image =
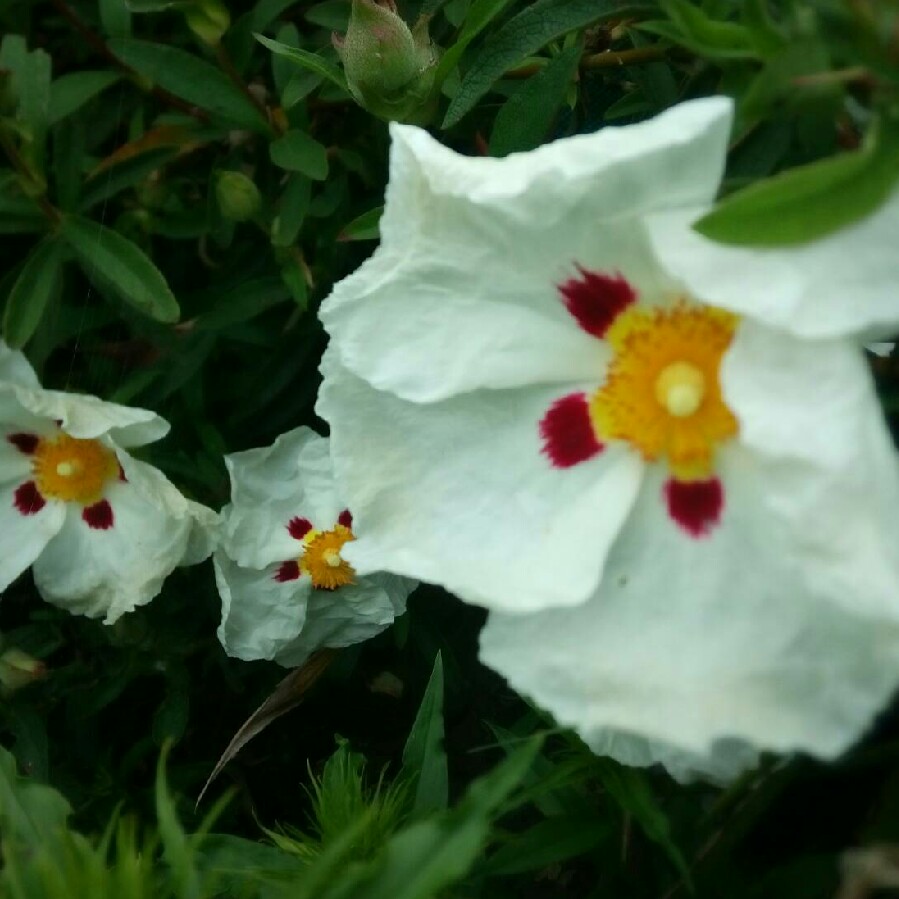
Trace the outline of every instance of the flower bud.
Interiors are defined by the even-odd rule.
[[[44,663],[29,656],[17,648],[9,648],[0,655],[0,693],[7,695],[43,677],[46,673],[46,667]]]
[[[215,187],[216,199],[223,218],[237,222],[245,221],[254,217],[258,212],[261,206],[261,197],[258,189],[252,180],[242,173],[235,171],[223,171],[216,174]]]
[[[185,11],[185,20],[189,28],[201,41],[209,46],[214,47],[219,44],[221,38],[230,26],[230,13],[220,0],[198,0]]]
[[[343,64],[348,86],[354,98],[366,110],[384,120],[421,120],[433,85],[437,54],[427,34],[427,19],[422,19],[412,31],[397,13],[393,0],[353,0],[347,34],[342,38],[334,34],[333,41]]]

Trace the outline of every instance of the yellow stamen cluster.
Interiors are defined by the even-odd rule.
[[[350,564],[342,559],[340,553],[346,543],[355,539],[351,530],[343,525],[337,523],[332,530],[325,531],[311,530],[303,538],[305,549],[299,560],[300,569],[311,577],[314,588],[332,590],[353,582],[356,573]]]
[[[69,502],[77,502],[87,506],[98,502],[103,496],[106,484],[119,476],[119,464],[114,452],[96,440],[74,438],[63,432],[54,437],[39,440],[33,456],[32,469],[38,491],[44,497]]]
[[[737,435],[738,422],[723,400],[718,373],[722,357],[731,342],[738,318],[715,308],[694,306],[683,302],[663,310],[632,307],[619,315],[605,336],[615,352],[605,385],[590,399],[590,416],[595,429],[602,440],[620,439],[630,442],[649,462],[665,458],[674,475],[681,480],[701,479],[711,474],[715,446]]]

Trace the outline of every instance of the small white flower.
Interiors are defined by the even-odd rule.
[[[179,564],[191,564],[208,556],[211,548],[207,534],[217,518],[212,511],[187,500],[156,468],[132,458],[126,450],[152,442],[167,434],[169,425],[153,412],[104,402],[94,397],[42,389],[26,358],[0,342],[0,592],[32,563],[36,587],[46,600],[71,612],[92,617],[104,616],[107,625],[156,596],[169,573]]]
[[[343,557],[345,545],[357,540],[350,511],[341,502],[334,486],[328,441],[303,426],[280,436],[272,446],[235,453],[225,458],[232,484],[232,502],[222,510],[221,543],[214,556],[216,578],[223,603],[219,639],[229,655],[246,660],[272,659],[285,666],[298,666],[319,647],[344,647],[367,639],[387,628],[405,609],[405,600],[416,583],[391,574],[377,573],[359,577]]]
[[[330,423],[335,471],[367,541],[344,552],[361,574],[371,565],[437,583],[493,610],[481,638],[481,657],[596,748],[634,764],[661,760],[679,775],[729,776],[752,759],[754,748],[807,751],[831,758],[856,739],[899,682],[899,481],[896,460],[859,346],[843,339],[800,340],[728,308],[703,304],[658,259],[659,217],[710,206],[721,178],[731,117],[730,102],[717,98],[683,104],[645,123],[572,138],[502,160],[462,158],[414,127],[392,126],[391,172],[379,251],[334,290],[320,312],[331,338],[318,410]],[[711,279],[703,299],[717,299]]]

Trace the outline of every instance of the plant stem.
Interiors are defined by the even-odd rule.
[[[606,51],[586,56],[581,59],[580,67],[586,69],[609,68],[652,62],[664,59],[667,51],[659,46],[648,46],[617,51]]]
[[[259,99],[248,86],[235,66],[225,47],[219,42],[215,48],[215,56],[222,70],[234,84],[261,113],[266,122],[279,133],[283,133],[283,129],[279,125],[264,102]]]
[[[22,159],[16,147],[6,134],[0,131],[0,146],[14,169],[24,181],[34,183],[34,178]],[[62,217],[60,212],[49,201],[45,195],[42,193],[36,196],[28,195],[38,206],[54,227],[58,225]]]

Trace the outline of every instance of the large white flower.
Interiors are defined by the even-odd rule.
[[[213,561],[223,605],[218,637],[228,654],[245,660],[272,659],[286,666],[298,666],[319,647],[343,647],[368,639],[385,629],[405,608],[405,601],[415,584],[408,579],[378,572],[359,577],[343,557],[344,547],[356,538],[351,514],[338,497],[333,480],[328,441],[303,426],[280,436],[272,446],[238,453],[225,457],[232,484],[232,502],[222,510],[221,540]]]
[[[217,517],[212,512],[186,499],[156,468],[133,458],[126,450],[155,441],[166,434],[170,426],[153,412],[104,402],[94,397],[42,389],[26,358],[0,342],[0,592],[32,563],[37,589],[46,600],[71,612],[113,621],[156,596],[165,578],[178,564],[193,564],[208,556],[212,545],[207,536]]]
[[[648,122],[573,138],[501,160],[461,158],[415,128],[395,125],[381,247],[359,270],[336,286],[320,314],[331,337],[318,409],[330,424],[335,471],[367,541],[344,553],[361,574],[371,565],[437,583],[493,610],[481,639],[482,658],[597,748],[630,762],[664,761],[680,774],[695,769],[720,777],[747,763],[754,747],[835,756],[857,737],[899,682],[899,542],[894,521],[899,495],[896,459],[859,348],[839,338],[801,341],[750,318],[701,303],[658,261],[667,219],[673,241],[686,225],[674,213],[710,206],[721,178],[731,115],[730,102],[717,98],[683,104]]]

